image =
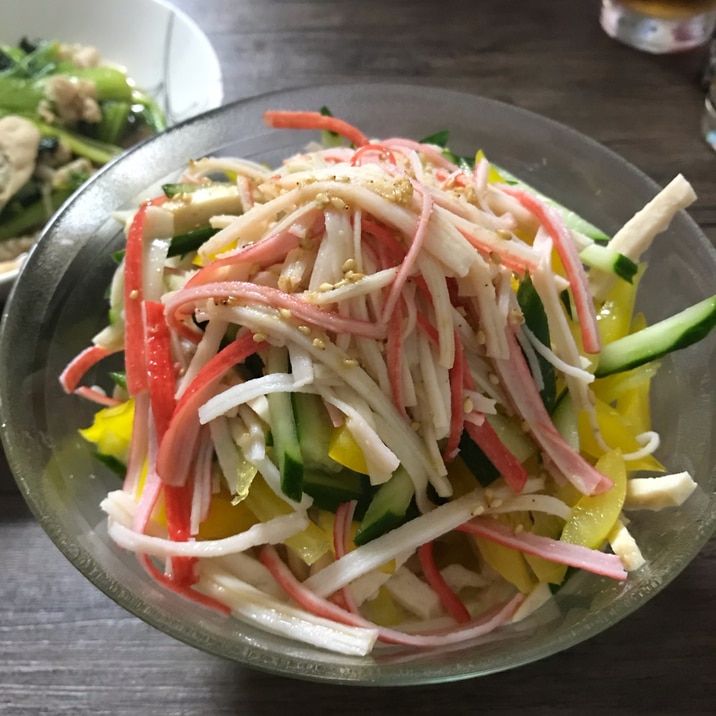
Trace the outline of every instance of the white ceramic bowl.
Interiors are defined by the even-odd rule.
[[[24,37],[90,45],[96,47],[104,60],[123,66],[136,84],[156,98],[164,110],[170,126],[220,105],[223,99],[222,71],[219,61],[207,37],[191,18],[162,0],[58,0],[22,0],[3,3],[0,22],[0,43],[17,44]],[[19,271],[15,270],[0,275],[0,302],[5,300]]]

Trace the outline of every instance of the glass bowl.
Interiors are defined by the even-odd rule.
[[[401,135],[418,138],[449,128],[453,151],[467,155],[482,147],[494,161],[611,234],[659,190],[651,180],[606,148],[555,122],[499,102],[442,89],[376,83],[314,87],[275,93],[235,103],[196,117],[137,147],[100,171],[56,216],[26,261],[5,312],[0,343],[0,399],[4,448],[20,489],[50,538],[84,575],[120,605],[162,631],[193,646],[258,669],[299,678],[376,685],[422,684],[472,677],[516,667],[556,653],[597,634],[633,612],[677,576],[712,535],[716,524],[716,436],[713,401],[716,384],[716,335],[665,360],[653,390],[653,418],[663,438],[659,454],[671,471],[689,470],[700,486],[683,507],[658,513],[634,513],[632,527],[649,563],[622,584],[584,573],[574,575],[546,608],[486,639],[447,650],[378,649],[369,657],[341,656],[287,640],[196,607],[151,582],[132,555],[112,546],[98,505],[108,491],[117,487],[117,478],[96,464],[76,430],[90,423],[92,407],[78,398],[64,395],[57,380],[62,369],[105,323],[105,290],[114,268],[111,254],[124,243],[111,212],[133,205],[149,186],[173,178],[189,159],[212,153],[234,154],[274,164],[316,137],[306,132],[266,129],[261,118],[266,109],[316,110],[325,105],[372,136]],[[639,293],[639,308],[654,322],[712,293],[716,251],[683,211],[648,252],[649,267]]]

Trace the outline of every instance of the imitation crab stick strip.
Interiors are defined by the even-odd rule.
[[[416,230],[404,259],[389,292],[388,297],[384,305],[382,318],[385,323],[395,308],[400,293],[407,279],[413,270],[424,243],[432,210],[432,199],[428,192],[424,191],[422,195],[420,216]]]
[[[180,584],[160,571],[147,555],[139,555],[140,562],[148,573],[159,583],[163,585],[170,590],[189,600],[215,611],[225,616],[231,615],[231,610],[228,606],[217,599],[197,591],[189,586]]]
[[[483,419],[480,424],[470,421],[465,421],[465,428],[472,439],[478,446],[503,477],[509,486],[517,493],[521,492],[528,478],[527,471],[517,458],[513,455],[500,439],[495,430],[487,420]]]
[[[297,296],[269,286],[237,281],[230,281],[206,284],[177,291],[166,298],[166,311],[170,327],[178,331],[185,316],[191,315],[196,305],[206,300],[225,301],[235,303],[244,301],[288,310],[299,319],[329,331],[353,334],[370,338],[381,338],[386,334],[386,328],[383,324],[344,317],[337,313],[325,310]]]
[[[145,227],[148,207],[163,204],[167,197],[161,196],[141,204],[134,216],[128,230],[124,266],[125,341],[125,365],[127,377],[127,388],[131,396],[135,395],[147,388],[147,375],[145,362],[143,305],[144,295],[143,257],[144,251]]]
[[[357,627],[378,629],[378,640],[388,643],[426,647],[447,645],[469,640],[490,632],[500,625],[507,623],[523,600],[522,595],[518,595],[506,603],[489,610],[478,618],[458,628],[423,634],[406,633],[393,629],[378,626],[357,614],[354,614],[319,596],[299,582],[281,559],[273,547],[265,546],[260,553],[260,560],[269,570],[281,586],[297,604],[313,614],[323,617],[341,624]]]
[[[463,392],[465,385],[466,368],[464,352],[464,348],[460,340],[457,329],[455,329],[455,359],[452,366],[449,370],[450,392],[450,429],[448,439],[443,452],[447,462],[458,456],[459,444],[462,434],[465,420],[465,397]]]
[[[514,549],[555,562],[582,569],[618,580],[626,579],[627,574],[618,556],[523,531],[517,534],[508,526],[486,518],[476,517],[457,529]]]
[[[146,324],[146,364],[152,412],[156,428],[157,438],[160,442],[168,427],[175,408],[175,373],[171,355],[170,336],[164,318],[164,307],[162,303],[146,301],[144,305],[144,309]]]
[[[509,359],[494,361],[494,365],[512,400],[523,419],[529,427],[534,438],[562,475],[584,494],[594,494],[608,490],[614,484],[609,478],[598,471],[568,444],[555,427],[545,407],[523,354],[512,331],[506,331],[510,352]]]
[[[571,287],[585,351],[594,354],[601,350],[601,339],[597,324],[596,313],[585,271],[578,254],[577,249],[568,229],[556,211],[542,202],[532,194],[518,187],[503,185],[501,188],[503,192],[513,197],[534,214],[551,237],[567,275]]]
[[[355,127],[346,121],[316,112],[279,110],[271,110],[265,112],[263,116],[264,122],[270,127],[280,129],[296,129],[329,131],[340,135],[349,141],[357,147],[361,147],[370,143],[368,137]]]
[[[426,580],[439,597],[446,611],[454,618],[456,622],[464,624],[470,621],[470,615],[464,604],[453,590],[448,586],[438,568],[434,558],[433,542],[428,542],[418,548],[418,555],[422,571]]]
[[[74,392],[75,394],[99,405],[102,405],[108,407],[114,407],[120,405],[121,401],[105,394],[105,393],[100,390],[86,386],[79,386]]]
[[[402,376],[401,369],[404,351],[403,347],[402,328],[403,314],[399,307],[391,312],[388,322],[388,332],[386,349],[387,367],[393,402],[396,408],[403,416],[407,416],[404,405]]]
[[[383,141],[382,145],[390,149],[399,149],[412,151],[425,156],[435,165],[446,169],[451,172],[459,171],[459,167],[452,162],[443,154],[441,150],[431,145],[422,143],[406,138],[390,138]]]
[[[255,241],[220,253],[188,280],[186,288],[218,280],[227,269],[232,268],[257,266],[263,268],[284,260],[287,254],[300,245],[303,230],[307,236],[319,232],[323,222],[323,213],[310,203],[307,207],[302,207],[289,216],[287,221],[281,222],[281,226],[276,227]],[[225,233],[230,237],[236,234],[240,235],[239,220],[235,220],[226,228]],[[209,242],[221,237],[221,232],[213,236]],[[199,251],[207,253],[208,242]],[[301,229],[296,226],[300,223]]]
[[[381,144],[372,143],[374,144],[366,144],[362,146],[356,151],[354,153],[350,160],[350,166],[357,166],[363,164],[367,155],[372,154],[378,154],[380,160],[385,160],[394,165],[398,165],[394,154],[389,148]]]
[[[160,444],[157,460],[157,469],[166,485],[183,485],[187,480],[199,427],[198,409],[213,393],[215,383],[230,369],[258,351],[264,344],[255,341],[252,333],[245,333],[220,352],[205,365],[183,394],[177,405],[163,439]]]
[[[95,365],[114,352],[98,345],[92,345],[80,352],[66,367],[62,372],[59,379],[62,387],[68,393],[75,391],[79,383],[87,372]]]
[[[144,203],[138,209],[131,223],[127,237],[125,259],[124,299],[125,305],[125,364],[127,379],[127,387],[130,395],[135,395],[147,388],[147,375],[145,361],[143,319],[142,312],[143,290],[143,251],[144,229],[148,204]]]
[[[340,504],[336,510],[334,521],[334,552],[337,559],[345,555],[350,549],[352,543],[351,534],[353,518],[355,512],[356,502],[354,499]],[[346,609],[353,613],[358,613],[358,608],[354,599],[348,587],[344,587],[338,594]]]

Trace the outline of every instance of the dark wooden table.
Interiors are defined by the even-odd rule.
[[[123,611],[86,581],[54,547],[27,510],[3,462],[0,479],[0,714],[258,714],[371,713],[456,714],[529,712],[539,714],[605,713],[716,714],[716,540],[712,540],[677,580],[636,613],[589,642],[519,670],[454,684],[386,690],[299,682],[258,673],[176,642]],[[706,57],[702,50],[671,57],[650,57],[614,43],[599,29],[597,1],[554,0],[461,2],[457,0],[361,0],[175,0],[206,31],[218,51],[225,74],[226,101],[269,90],[330,81],[382,78],[454,88],[514,103],[567,124],[609,146],[662,184],[683,170],[701,197],[690,213],[716,243],[716,156],[698,135],[703,96],[698,79]]]

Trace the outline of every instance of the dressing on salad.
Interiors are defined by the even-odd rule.
[[[522,618],[549,600],[573,567],[621,581],[645,563],[626,516],[630,509],[660,509],[683,503],[697,486],[688,473],[668,474],[655,455],[660,441],[649,420],[649,387],[662,355],[704,337],[716,320],[716,296],[649,327],[633,306],[648,244],[695,195],[680,175],[610,241],[595,228],[491,164],[481,151],[469,160],[453,155],[438,134],[421,142],[399,137],[371,140],[358,129],[326,113],[276,111],[264,115],[269,126],[322,130],[324,142],[288,158],[276,169],[231,156],[192,160],[178,181],[125,217],[127,241],[110,290],[109,324],[60,376],[64,389],[99,404],[93,424],[81,431],[100,459],[120,472],[125,482],[103,500],[110,536],[120,547],[134,552],[147,572],[168,588],[196,602],[278,634],[347,654],[368,654],[377,642],[427,648],[467,641]],[[123,353],[125,372],[115,373],[112,391],[86,384],[85,374],[107,357]]]

